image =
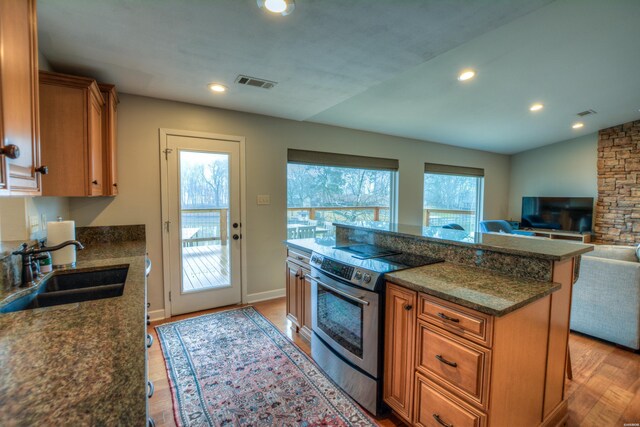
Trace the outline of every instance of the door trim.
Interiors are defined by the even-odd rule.
[[[177,136],[221,140],[239,143],[240,156],[239,160],[240,192],[240,220],[243,225],[242,234],[240,265],[241,303],[247,303],[247,267],[246,256],[247,252],[246,237],[246,211],[247,207],[246,198],[245,137],[212,133],[208,132],[159,128],[159,143],[161,191],[161,221],[163,269],[163,282],[164,306],[165,318],[171,318],[171,303],[169,299],[170,287],[170,275],[169,234],[164,226],[169,217],[168,176],[168,163],[165,161],[163,151],[167,144],[168,136]]]

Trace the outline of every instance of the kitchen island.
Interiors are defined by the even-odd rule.
[[[388,272],[385,276],[387,282],[385,296],[384,400],[396,414],[412,425],[457,425],[493,426],[512,425],[553,426],[563,424],[567,417],[567,402],[564,395],[564,381],[567,357],[571,291],[579,270],[580,255],[592,250],[592,246],[544,239],[492,234],[476,234],[433,227],[419,227],[378,222],[336,224],[335,246],[312,239],[286,241],[290,251],[289,263],[296,260],[292,255],[298,250],[307,262],[312,250],[330,256],[335,249],[362,244],[413,255],[439,258],[445,262]],[[296,271],[299,277],[305,277],[307,265]]]
[[[147,396],[145,356],[146,336],[145,307],[146,295],[144,226],[138,226],[142,229],[117,242],[108,242],[95,234],[105,234],[93,230],[84,236],[76,234],[87,249],[78,253],[77,271],[91,271],[109,266],[129,266],[123,296],[0,314],[0,425],[116,425],[143,426],[147,424]],[[36,289],[5,289],[1,296],[0,307],[6,306]]]

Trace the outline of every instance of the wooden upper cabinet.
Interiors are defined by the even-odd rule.
[[[103,107],[102,118],[103,153],[104,183],[103,191],[104,195],[113,196],[118,195],[117,162],[117,110],[118,98],[115,86],[110,84],[99,83],[99,87],[105,102]]]
[[[103,107],[105,103],[102,94],[95,80],[88,78],[40,71],[40,115],[42,162],[49,168],[49,174],[43,178],[42,194],[46,196],[100,196],[104,194],[105,183],[103,163]]]
[[[38,61],[36,11],[35,0],[0,0],[0,146],[4,155],[0,155],[0,194],[27,195],[40,195],[40,174],[35,171],[40,165],[40,150],[38,114]],[[20,155],[13,160],[10,151],[17,146]]]

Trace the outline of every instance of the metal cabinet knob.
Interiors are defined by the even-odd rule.
[[[43,175],[47,175],[48,173],[48,167],[44,165],[35,168],[35,172],[37,173],[41,173]]]
[[[97,185],[98,185],[98,180],[94,180],[93,179],[92,184]]]
[[[113,187],[117,187],[118,185],[119,184],[115,183],[114,182]]]
[[[13,144],[8,144],[0,149],[0,155],[3,155],[11,159],[16,159],[20,157],[20,150],[18,146]]]
[[[232,226],[235,230],[236,229],[239,227],[239,223],[236,222],[232,224]]]
[[[235,240],[239,240],[241,237],[241,236],[237,234],[233,234],[232,238]]]
[[[408,311],[412,310],[413,307],[411,306],[413,305],[407,304],[402,307],[407,311]]]

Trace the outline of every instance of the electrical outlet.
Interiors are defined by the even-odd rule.
[[[270,205],[270,195],[258,195],[257,198],[257,205]]]

